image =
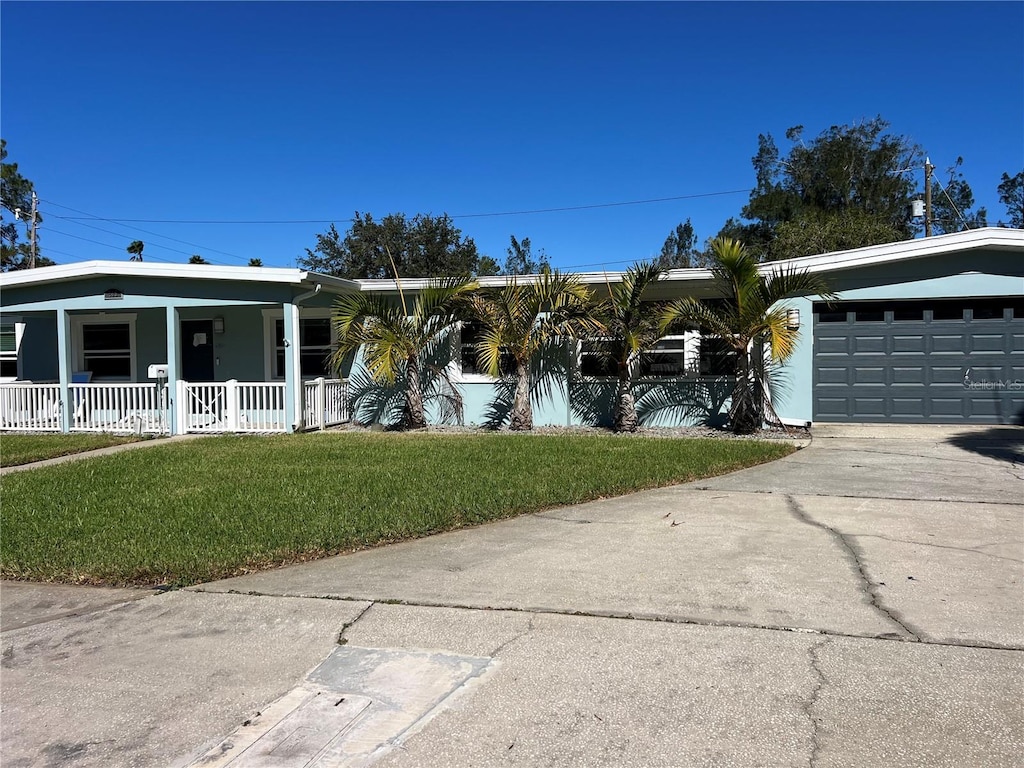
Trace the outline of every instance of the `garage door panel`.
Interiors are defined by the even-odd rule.
[[[914,353],[923,356],[926,351],[926,341],[924,335],[902,335],[893,337],[893,345],[892,350],[894,354]]]
[[[872,354],[883,355],[886,353],[886,338],[882,336],[853,336],[853,354],[858,355]]]
[[[964,334],[943,334],[931,336],[931,348],[930,352],[933,354],[951,354],[960,355],[964,354]]]
[[[935,396],[929,398],[930,412],[931,416],[942,416],[955,417],[958,421],[964,417],[964,401],[962,397],[951,397],[947,398]]]
[[[856,385],[884,385],[886,381],[887,368],[883,367],[861,367],[852,369],[853,377],[853,383]]]
[[[1006,337],[1002,335],[988,334],[981,335],[975,334],[970,339],[970,350],[971,354],[975,354],[992,353],[1002,355],[1010,352],[1010,346]]]
[[[1024,419],[1024,318],[995,313],[974,319],[968,312],[955,319],[937,319],[929,302],[905,302],[890,311],[848,311],[847,318],[861,317],[861,321],[819,324],[816,317],[814,328],[814,382],[813,413],[816,420],[863,422],[1009,423]]]
[[[827,368],[819,368],[818,374],[819,380],[822,384],[836,384],[845,385],[850,383],[850,373],[851,369],[845,367],[841,368],[835,368],[829,367]]]
[[[819,355],[830,355],[847,356],[851,353],[850,344],[850,339],[846,337],[822,336],[817,341]]]
[[[853,396],[852,403],[854,413],[872,416],[886,416],[886,399],[883,397],[873,397]]]
[[[926,374],[924,366],[896,366],[891,369],[892,373],[892,383],[895,385],[902,385],[907,384],[920,385],[926,383]]]
[[[924,400],[922,397],[910,398],[894,397],[892,400],[892,415],[902,417],[921,417],[924,413]]]

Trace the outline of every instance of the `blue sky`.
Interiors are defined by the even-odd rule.
[[[690,216],[702,241],[746,203],[758,133],[772,133],[784,149],[786,128],[801,123],[810,137],[828,127],[881,115],[923,147],[941,170],[963,155],[965,175],[993,221],[1005,213],[995,194],[1000,174],[1024,169],[1024,3],[604,3],[458,4],[346,3],[28,3],[5,0],[0,11],[0,126],[10,154],[42,198],[41,250],[59,262],[129,258],[124,249],[133,238],[146,241],[145,259],[182,262],[195,252],[218,264],[244,264],[253,256],[270,266],[290,266],[329,224],[184,224],[69,220],[80,212],[107,219],[215,221],[337,221],[342,232],[353,212],[449,213],[482,252],[503,261],[510,234],[530,238],[557,266],[618,269],[657,253],[670,229]],[[657,203],[508,216],[468,215],[695,196]]]

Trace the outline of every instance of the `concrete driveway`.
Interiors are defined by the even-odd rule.
[[[2,588],[3,765],[184,765],[205,754],[203,765],[606,766],[1019,766],[1024,748],[1024,429],[860,428],[822,426],[809,447],[780,462],[706,481],[575,506],[403,544],[124,602],[106,591],[70,611],[54,600],[32,609],[31,587]]]

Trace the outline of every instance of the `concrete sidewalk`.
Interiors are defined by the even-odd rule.
[[[352,670],[334,678],[325,691],[383,702],[422,682],[424,658],[484,671],[470,686],[453,677],[450,686],[390,732],[375,722],[377,744],[355,744],[366,715],[344,721],[350,730],[317,765],[450,766],[1019,765],[1024,742],[1024,496],[1021,465],[1015,459],[1024,430],[893,430],[892,436],[836,427],[816,430],[812,446],[780,462],[701,482],[556,510],[472,529],[149,597],[3,632],[3,759],[9,765],[179,765],[245,737],[256,743],[268,704],[325,680],[311,671],[327,658],[335,669],[357,670],[368,649],[381,649],[400,671],[375,685]]]

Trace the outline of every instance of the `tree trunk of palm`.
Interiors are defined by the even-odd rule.
[[[514,431],[532,430],[533,422],[529,388],[529,373],[527,367],[524,363],[517,361],[516,366],[516,386],[509,428]]]
[[[730,413],[730,423],[733,431],[738,434],[752,434],[761,428],[763,420],[762,413],[757,402],[757,391],[751,376],[750,353],[745,349],[738,352],[737,361],[736,380],[733,392]]]
[[[407,362],[407,376],[406,403],[403,421],[406,427],[412,429],[421,429],[426,427],[425,417],[418,361],[417,357],[410,357]]]
[[[633,392],[632,392],[630,371],[628,364],[621,367],[619,371],[613,421],[613,431],[618,432],[635,432],[638,427],[638,419]]]

